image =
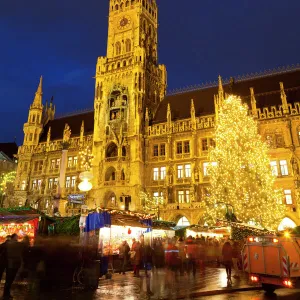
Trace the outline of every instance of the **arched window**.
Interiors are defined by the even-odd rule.
[[[135,0],[131,0],[131,4],[132,6],[135,2]]]
[[[119,42],[118,41],[115,45],[115,51],[116,55],[121,55],[121,43]]]
[[[123,1],[120,5],[120,9],[123,10],[124,6],[124,5]]]
[[[279,232],[280,231],[290,228],[295,228],[296,226],[295,222],[291,220],[292,219],[286,217],[286,218],[283,219],[278,227]]]
[[[116,3],[115,10],[118,10],[119,9],[119,5],[117,4]]]
[[[126,67],[126,61],[123,61],[123,67]]]
[[[116,144],[114,143],[110,143],[108,147],[107,146],[106,154],[106,158],[108,158],[117,157],[118,155],[118,149]]]
[[[126,157],[126,148],[124,145],[122,148],[122,157]]]
[[[128,7],[129,5],[129,1],[126,1],[125,7]]]
[[[126,52],[131,52],[131,40],[129,39],[127,39],[125,45]]]
[[[117,69],[121,68],[120,67],[120,63],[121,62],[117,63]]]
[[[105,175],[105,181],[115,181],[116,179],[116,171],[114,167],[109,167],[106,172]]]

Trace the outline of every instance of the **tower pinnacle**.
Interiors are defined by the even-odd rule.
[[[37,90],[35,94],[35,96],[32,106],[33,109],[35,107],[38,108],[42,107],[42,94],[43,96],[42,87],[42,82],[43,78],[41,75],[40,80]]]

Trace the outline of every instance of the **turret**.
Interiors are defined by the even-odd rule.
[[[257,108],[256,101],[254,93],[254,88],[252,87],[250,88],[251,102],[251,106],[253,118],[254,116],[256,119],[257,115]]]
[[[27,123],[25,123],[23,128],[24,134],[24,140],[23,144],[26,145],[37,145],[38,143],[39,137],[42,131],[43,126],[42,123],[43,110],[42,99],[43,92],[42,91],[42,77],[41,75],[40,80],[32,105],[30,106]]]
[[[280,82],[280,89],[281,97],[283,112],[285,115],[289,113],[289,110],[287,100],[286,94],[285,94],[283,82]]]

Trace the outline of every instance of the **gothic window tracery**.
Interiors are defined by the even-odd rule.
[[[128,100],[127,92],[123,89],[124,90],[116,90],[111,93],[109,100],[109,120],[112,121],[117,121],[117,120],[121,121],[125,121],[126,119],[127,110]]]
[[[115,47],[115,51],[117,56],[121,55],[121,43],[120,42],[116,42]]]
[[[127,39],[125,43],[125,49],[127,53],[130,52],[131,52],[131,40],[129,39]]]
[[[116,144],[112,142],[112,143],[109,144],[106,151],[106,158],[109,158],[118,157],[118,148]]]

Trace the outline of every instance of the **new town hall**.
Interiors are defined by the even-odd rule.
[[[218,83],[166,95],[167,81],[166,66],[158,64],[157,47],[158,12],[156,0],[110,0],[110,4],[107,50],[107,56],[98,58],[96,66],[94,110],[55,119],[55,108],[53,102],[43,104],[42,77],[30,108],[27,121],[24,125],[24,141],[18,151],[18,166],[14,197],[18,203],[29,204],[51,213],[54,198],[60,185],[65,199],[71,194],[78,194],[79,173],[82,172],[79,152],[87,148],[91,149],[94,157],[92,171],[94,176],[92,189],[87,195],[87,204],[90,208],[101,207],[136,210],[142,210],[141,192],[163,200],[160,209],[160,215],[164,220],[177,221],[183,217],[193,224],[201,222],[203,213],[202,200],[207,192],[209,177],[206,171],[209,147],[214,146],[215,100],[229,93],[240,95],[244,101],[248,103],[251,112],[259,121],[259,132],[270,145],[270,163],[273,174],[277,176],[276,184],[284,190],[283,200],[288,207],[288,217],[296,223],[300,225],[300,181],[299,174],[300,138],[300,90],[300,66],[265,73],[231,79],[225,82],[220,77]],[[79,207],[69,201],[61,200],[60,207],[61,213],[70,214]],[[63,150],[67,155],[67,163],[61,164]],[[63,147],[65,138],[68,143],[68,148]]]

